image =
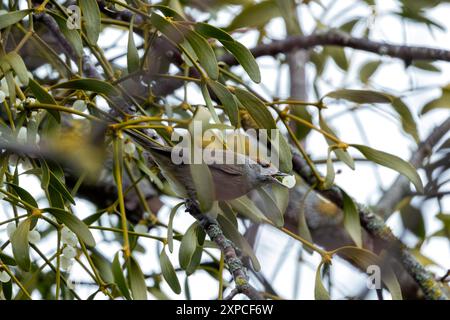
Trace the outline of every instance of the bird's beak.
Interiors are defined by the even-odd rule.
[[[284,173],[280,171],[279,171],[272,176],[275,178],[282,178],[290,175],[285,173]]]
[[[284,186],[285,187],[289,188],[289,189],[294,187],[296,183],[295,176],[291,175],[281,172],[277,172],[276,174],[272,175],[272,178],[279,184]]]

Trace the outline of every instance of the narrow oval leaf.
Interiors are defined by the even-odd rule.
[[[181,292],[181,287],[175,271],[173,266],[170,260],[165,252],[164,247],[160,255],[160,262],[162,274],[164,278],[167,282],[170,287],[176,294],[180,294]]]
[[[369,266],[373,266],[375,265],[379,266],[381,273],[381,279],[388,289],[392,296],[393,300],[402,300],[402,295],[400,286],[394,272],[393,271],[382,258],[367,250],[354,247],[342,247],[337,250],[340,256],[353,262],[363,270],[367,270]]]
[[[353,102],[358,103],[392,103],[392,97],[386,94],[380,92],[368,90],[366,90],[340,89],[342,90],[337,90],[326,94],[321,100],[322,100],[326,97],[338,99],[342,99]]]
[[[412,136],[414,140],[418,143],[420,142],[420,137],[419,137],[417,125],[411,112],[407,105],[399,98],[395,98],[392,103],[392,106],[397,113],[399,115],[403,130],[408,134]]]
[[[200,22],[195,24],[195,30],[200,34],[206,38],[214,38],[221,41],[231,41],[231,42],[235,41],[232,37],[232,36],[222,29],[211,25],[207,23]]]
[[[321,274],[323,263],[320,263],[316,271],[315,282],[315,287],[314,292],[315,300],[330,300],[330,296],[328,292],[324,286],[322,281]]]
[[[261,100],[251,93],[245,90],[235,88],[235,94],[240,102],[249,113],[259,127],[260,128],[268,129],[270,133],[270,129],[276,129],[275,121],[270,112],[266,106]]]
[[[19,197],[22,200],[28,204],[36,208],[38,208],[38,205],[36,201],[32,195],[27,191],[21,187],[12,183],[7,183],[8,185],[12,187]]]
[[[233,96],[227,88],[219,82],[208,79],[207,82],[208,86],[209,86],[220,101],[224,108],[225,112],[228,116],[232,125],[237,128],[240,126],[239,119],[239,113],[238,106]]]
[[[84,78],[80,79],[70,80],[66,82],[60,83],[52,87],[55,89],[61,88],[79,90],[83,90],[90,91],[109,96],[115,96],[119,94],[118,90],[113,87],[110,83],[96,79]]]
[[[333,148],[333,151],[338,159],[343,162],[353,170],[355,169],[355,165],[353,159],[347,151],[339,148]],[[321,115],[319,115],[319,124],[321,129],[328,133],[334,135],[332,136],[338,137],[335,133],[328,125]],[[336,143],[324,136],[326,140],[328,145],[330,146],[335,144]]]
[[[422,115],[432,110],[437,109],[449,109],[450,107],[450,88],[448,87],[444,87],[442,91],[442,96],[429,102],[423,107],[421,111],[421,115]]]
[[[169,220],[167,230],[167,242],[169,249],[169,250],[172,254],[173,250],[173,222],[175,215],[180,207],[185,204],[183,203],[185,202],[180,202],[180,203],[176,205],[172,208],[169,216]]]
[[[51,171],[50,172],[50,186],[51,186],[60,193],[63,198],[68,201],[75,205],[75,201],[72,196],[70,192],[67,189],[64,183],[63,184],[57,176]]]
[[[26,219],[19,223],[11,238],[11,242],[13,254],[18,266],[25,271],[29,271],[31,266],[29,250],[29,244],[28,237],[31,224],[31,219]]]
[[[197,223],[195,221],[188,229],[184,235],[181,242],[179,252],[179,262],[181,267],[186,270],[189,265],[197,246],[197,240],[196,231],[195,231]]]
[[[423,193],[423,185],[421,179],[416,170],[411,164],[396,156],[388,153],[371,148],[367,146],[352,144],[351,146],[357,149],[369,160],[374,162],[378,164],[392,169],[400,173],[408,178],[414,185],[417,191]]]
[[[119,259],[119,252],[115,254],[112,265],[112,270],[114,281],[118,288],[122,294],[127,300],[131,300],[131,298],[127,283],[125,277],[123,273]]]
[[[55,20],[57,23],[59,28],[64,36],[70,43],[74,49],[77,56],[79,57],[83,56],[83,42],[81,36],[79,32],[76,28],[74,29],[69,29],[67,26],[67,19],[64,18],[52,11],[47,11]]]
[[[343,197],[344,224],[345,228],[355,243],[358,247],[362,247],[362,233],[360,221],[359,214],[357,207],[353,200],[345,191],[341,189]]]
[[[15,52],[10,52],[4,56],[4,59],[8,62],[15,72],[19,79],[22,84],[26,86],[28,85],[29,77],[28,71],[26,66],[24,62],[20,56]]]
[[[246,7],[235,17],[227,28],[227,30],[234,30],[239,28],[248,27],[261,27],[265,25],[273,18],[282,15],[275,1],[271,0],[267,0],[256,4],[250,5]]]
[[[268,218],[278,227],[282,227],[284,224],[284,219],[283,214],[278,207],[276,203],[276,200],[263,188],[258,188],[257,191],[263,202],[264,207],[263,211]]]
[[[189,164],[190,172],[191,176],[195,186],[197,199],[200,204],[200,208],[203,213],[206,213],[212,208],[215,197],[214,192],[214,186],[211,173],[207,164],[204,163],[200,164]]]
[[[331,56],[331,57],[338,67],[344,71],[348,71],[349,65],[348,60],[343,47],[334,46],[330,46],[325,48],[325,53]]]
[[[152,25],[169,39],[178,44],[182,43],[184,39],[184,36],[170,21],[156,13],[153,13],[150,18]]]
[[[211,79],[217,80],[219,76],[219,70],[216,57],[213,50],[206,39],[202,36],[196,32],[191,30],[186,30],[185,37],[198,57],[200,64],[205,70]]]
[[[131,255],[128,262],[128,274],[130,285],[131,290],[134,300],[147,300],[147,288],[144,275],[139,265],[135,259]]]
[[[29,79],[29,83],[28,85],[35,97],[40,103],[48,104],[57,105],[57,103],[51,95],[37,82],[33,79]],[[58,111],[54,110],[47,110],[57,121],[59,123],[61,119],[60,114]]]
[[[218,215],[217,219],[223,231],[225,236],[233,242],[243,253],[249,257],[252,263],[253,267],[257,272],[261,270],[261,266],[251,246],[245,238],[241,234],[238,229],[229,219],[222,215]]]
[[[140,63],[138,51],[134,40],[133,24],[134,24],[135,17],[134,14],[130,22],[129,32],[128,39],[127,60],[128,73],[132,73],[140,69],[139,68]]]
[[[95,45],[98,40],[101,28],[101,16],[99,8],[96,0],[79,0],[79,4],[81,8],[83,16],[84,26],[86,33],[88,39],[91,44]]]
[[[259,67],[252,53],[242,44],[236,41],[220,40],[223,45],[235,58],[247,73],[252,80],[256,83],[261,83],[261,75]]]
[[[247,196],[244,196],[233,200],[227,201],[226,201],[231,207],[239,213],[243,215],[251,220],[256,223],[259,223],[265,219],[264,215],[254,203],[254,202],[250,200]]]
[[[381,61],[379,60],[375,60],[377,61],[370,61],[363,65],[360,70],[359,73],[359,77],[362,83],[367,83],[369,79],[373,76],[378,69],[381,64]]]
[[[13,257],[10,256],[0,251],[0,261],[5,264],[8,265],[12,266],[16,266],[17,264]]]
[[[96,243],[94,238],[87,225],[80,220],[74,215],[62,209],[56,208],[47,208],[43,210],[48,212],[54,216],[58,221],[66,226],[78,236],[80,240],[84,242],[88,247],[94,247]]]
[[[331,150],[329,150],[326,164],[327,170],[325,181],[322,187],[325,189],[329,189],[333,185],[335,177],[335,174],[333,162],[331,155]]]
[[[16,23],[20,21],[31,12],[33,11],[29,9],[28,9],[26,10],[25,10],[10,12],[1,15],[0,22],[0,30],[5,28]]]

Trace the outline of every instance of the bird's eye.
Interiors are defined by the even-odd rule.
[[[260,163],[261,167],[264,168],[269,168],[270,166],[270,164],[268,163]]]

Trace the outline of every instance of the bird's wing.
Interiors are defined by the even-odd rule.
[[[209,168],[222,171],[223,172],[232,175],[244,175],[244,167],[243,165],[223,164],[208,164]]]

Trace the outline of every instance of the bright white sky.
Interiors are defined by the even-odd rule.
[[[273,279],[274,288],[285,298],[313,299],[314,277],[316,268],[320,260],[316,255],[303,254],[305,261],[298,264],[299,245],[269,228],[264,228],[259,237],[257,255],[263,267],[262,271],[269,281]],[[375,88],[380,89],[384,88],[395,94],[402,95],[410,88],[411,80],[416,87],[433,85],[437,87],[447,84],[450,71],[450,63],[437,63],[443,72],[439,74],[417,71],[405,72],[400,60],[384,57],[386,62],[373,79]],[[365,108],[357,113],[371,146],[378,149],[395,154],[405,159],[409,157],[415,143],[401,133],[398,123]],[[374,167],[358,163],[355,172],[344,166],[336,165],[336,169],[341,169],[342,173],[336,176],[336,182],[359,201],[368,205],[375,204],[381,194],[377,186]],[[331,270],[334,286],[332,297],[336,299],[358,293],[364,286],[365,276],[357,273],[345,263],[336,261]],[[352,69],[350,75],[344,78],[340,71],[331,63],[327,75],[327,80],[332,86],[321,84],[322,94],[339,87],[358,88],[357,72],[362,62],[376,57],[374,55],[348,50],[348,55],[354,54],[351,59]],[[432,37],[426,28],[407,23],[405,27],[407,44],[438,47],[450,50],[450,33],[434,29]],[[376,21],[372,38],[400,44],[405,42],[402,26],[397,18],[388,15],[384,15]],[[196,299],[211,299],[217,296],[217,284],[205,272],[197,272],[189,278],[192,297]],[[450,253],[448,239],[434,239],[426,244],[423,252],[444,268],[432,268],[440,274],[450,267]],[[337,129],[342,140],[351,143],[365,143],[351,115],[336,117],[332,124]],[[156,248],[153,241],[146,239],[139,239],[140,243],[148,249],[145,255],[138,254],[144,272],[160,271],[157,257],[161,248]],[[426,137],[430,130],[450,114],[448,110],[432,111],[423,118],[415,117],[419,124],[421,137]],[[271,58],[261,58],[257,60],[261,66],[263,85],[271,89],[276,87],[276,66]],[[406,97],[406,102],[412,107],[416,115],[424,103],[439,95],[439,90],[425,90]],[[322,137],[313,133],[307,142],[308,151],[318,158],[326,157],[327,148]],[[426,229],[428,235],[439,229],[441,225],[434,217],[438,210],[430,201],[426,206]],[[430,17],[449,28],[450,5],[441,5],[430,12]],[[274,38],[284,38],[284,24],[280,17],[271,22],[268,30]],[[192,223],[192,219],[180,210],[175,220],[175,229],[184,230]],[[396,176],[395,172],[382,168],[377,168],[384,187],[388,187]],[[331,20],[338,24],[344,23],[338,17],[344,17],[347,21],[353,16],[368,16],[367,10],[361,7]],[[82,218],[93,213],[95,208],[84,201],[79,201],[76,210]],[[111,258],[120,248],[117,244],[101,243],[98,248]],[[310,13],[303,10],[300,14],[300,20],[305,30],[310,30],[313,26]],[[74,266],[71,273],[71,279],[77,281],[89,279],[79,266]],[[329,19],[355,1],[340,1],[327,15]],[[107,30],[102,34],[100,43],[111,43],[111,39],[121,36],[120,32]],[[387,222],[397,234],[401,229],[401,222],[398,214],[394,214]],[[395,8],[396,1],[378,1],[380,12],[388,12]],[[288,76],[286,67],[281,78],[282,97],[288,97]],[[325,116],[341,112],[346,107],[337,103],[330,104]],[[253,47],[256,40],[254,33],[238,39],[249,47]],[[127,44],[125,36],[120,38],[116,52],[112,52],[111,57],[123,51]],[[0,208],[0,221],[10,214],[7,204]],[[225,13],[218,17],[218,25],[224,25],[231,15]],[[40,245],[50,251],[54,244],[54,239],[50,238]],[[34,188],[30,188],[36,194],[41,194],[39,186],[34,179],[29,179]],[[80,291],[83,298],[92,293],[93,288],[82,287]],[[168,208],[158,215],[164,222],[168,218]],[[450,212],[450,200],[443,201],[444,211]],[[170,257],[173,263],[177,265],[178,257],[176,250]],[[193,97],[193,102],[204,103],[201,94]],[[0,239],[5,241],[4,225],[0,229]],[[308,72],[310,79],[314,74],[314,68],[308,65]],[[165,284],[165,290],[172,298],[177,298]],[[322,12],[316,5],[313,10],[316,17]],[[179,272],[180,282],[183,288],[184,275]],[[414,237],[409,237],[411,246],[415,243]],[[280,262],[279,256],[286,253]],[[184,299],[183,292],[178,298]],[[103,298],[100,293],[96,298]],[[169,204],[174,202],[167,198]]]

